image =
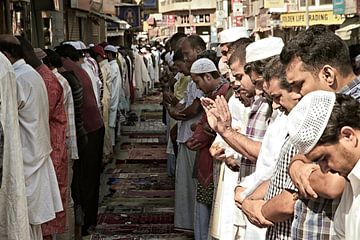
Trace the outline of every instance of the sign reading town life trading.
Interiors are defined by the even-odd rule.
[[[332,11],[322,11],[320,12],[310,12],[309,15],[309,25],[323,24],[324,25],[334,25],[341,24],[345,21],[345,17],[340,15],[334,15]],[[300,12],[295,13],[281,14],[281,26],[284,27],[305,26],[306,26],[306,17],[305,12]]]

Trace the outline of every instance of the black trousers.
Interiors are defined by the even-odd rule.
[[[99,192],[101,168],[103,152],[104,136],[104,127],[103,127],[95,131],[88,133],[88,143],[80,153],[79,151],[79,159],[74,162],[73,171],[72,191],[72,195],[74,202],[74,206],[80,206],[84,216],[83,228],[85,230],[91,226],[96,226],[97,222],[97,217],[99,198]]]

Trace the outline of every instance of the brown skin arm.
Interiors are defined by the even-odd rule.
[[[261,212],[265,218],[274,223],[276,223],[284,221],[292,217],[294,213],[294,207],[296,200],[291,192],[287,191],[288,190],[283,190],[280,194],[267,201],[262,208]]]
[[[240,153],[251,161],[256,162],[261,146],[261,142],[259,141],[255,141],[250,139],[244,135],[231,128],[227,130],[223,133],[221,135],[227,144],[231,147],[236,151]]]
[[[311,186],[318,195],[319,196],[323,198],[330,199],[334,199],[339,197],[342,195],[345,185],[345,178],[337,174],[330,173],[330,172],[326,173],[323,173],[320,169],[313,171],[309,178]]]

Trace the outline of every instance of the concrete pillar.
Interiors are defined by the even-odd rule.
[[[65,40],[65,30],[64,11],[65,11],[64,7],[63,0],[59,0],[59,11],[52,11],[51,14],[51,20],[52,42],[52,46],[58,46],[61,42]]]

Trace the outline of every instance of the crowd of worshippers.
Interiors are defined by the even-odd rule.
[[[120,125],[125,121],[130,105],[135,99],[140,98],[154,87],[155,82],[159,80],[159,72],[160,50],[147,48],[136,51],[104,43],[86,46],[82,41],[65,41],[53,49],[33,48],[28,40],[20,36],[0,35],[0,75],[2,143],[2,180],[0,192],[0,239],[14,239],[29,240],[52,239],[62,240],[81,239],[83,235],[89,235],[97,223],[99,195],[100,174],[106,163],[112,159],[116,141],[120,137]]]
[[[243,27],[226,29],[219,33],[220,44],[218,52],[206,50],[206,44],[200,36],[177,33],[169,39],[170,50],[165,56],[166,70],[172,78],[162,78],[164,85],[163,104],[166,110],[168,131],[168,175],[175,177],[175,229],[193,233],[196,240],[217,239],[221,240],[240,239],[252,240],[271,239],[275,240],[288,239],[360,239],[360,149],[360,79],[355,72],[358,61],[345,42],[323,25],[316,25],[300,32],[285,43],[278,37],[268,37],[254,41]]]

